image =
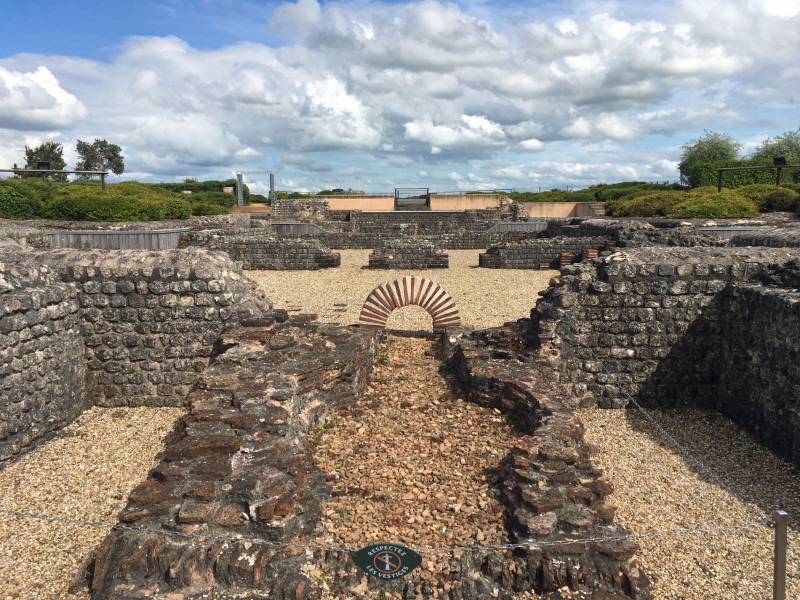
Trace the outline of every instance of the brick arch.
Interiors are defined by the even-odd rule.
[[[359,325],[372,327],[385,328],[387,320],[393,310],[410,305],[417,305],[424,309],[432,316],[434,329],[461,325],[460,316],[453,300],[449,294],[435,282],[420,277],[408,276],[401,279],[379,285],[368,296],[362,308],[359,320]]]

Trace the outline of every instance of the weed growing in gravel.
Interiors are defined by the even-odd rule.
[[[387,353],[381,353],[376,356],[376,360],[378,364],[382,365],[386,365],[388,362],[388,358],[389,358]]]
[[[326,421],[322,420],[317,426],[317,430],[324,431],[330,429],[334,426],[332,421]]]
[[[321,330],[320,334],[322,338],[328,337],[329,333],[329,329],[330,328],[326,327]]]

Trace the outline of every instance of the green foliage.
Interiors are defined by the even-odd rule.
[[[663,191],[637,196],[620,198],[606,202],[606,214],[613,216],[682,218],[733,218],[752,217],[758,215],[757,205],[752,201],[731,190],[723,189],[721,193],[716,192],[716,188],[700,188],[689,192],[675,191]]]
[[[759,208],[763,212],[782,211],[786,212],[795,211],[800,207],[800,195],[795,191],[780,187],[774,187],[772,193],[766,196],[763,203]]]
[[[519,202],[588,202],[612,200],[628,196],[640,195],[655,191],[670,191],[682,189],[679,184],[666,182],[662,183],[633,181],[613,184],[598,184],[581,190],[573,191],[554,189],[549,191],[536,193],[532,192],[515,193],[507,193],[508,197]]]
[[[79,157],[75,170],[94,171],[110,171],[115,174],[120,176],[124,171],[124,159],[122,155],[120,146],[108,143],[105,139],[96,139],[91,144],[77,139],[76,149]]]
[[[607,215],[614,216],[637,217],[666,216],[671,209],[682,200],[686,192],[665,190],[638,195],[626,196],[614,199],[610,199],[605,202],[605,210]]]
[[[711,186],[716,187],[718,181],[717,168],[724,168],[764,166],[773,166],[772,158],[759,158],[750,160],[732,160],[697,163],[693,166],[689,178],[689,183],[692,187]],[[735,189],[754,184],[776,184],[776,170],[748,170],[723,172],[723,186],[730,189]],[[800,169],[784,172],[796,182],[800,179]],[[790,164],[800,164],[800,159],[786,160]]]
[[[720,192],[706,193],[699,193],[690,192],[685,194],[683,199],[668,210],[666,216],[670,218],[741,218],[758,216],[758,208],[754,203],[732,190],[724,189]]]
[[[268,197],[260,194],[250,194],[250,202],[255,203],[269,205],[271,204]]]
[[[767,138],[755,151],[750,158],[771,158],[775,157],[800,158],[800,128],[796,131],[788,131],[781,135],[771,138]]]
[[[309,196],[309,193],[299,192],[290,192],[276,192],[277,199],[294,199],[305,198]]]
[[[192,204],[191,208],[192,210],[192,215],[196,216],[211,215],[221,215],[230,213],[229,209],[220,205],[199,203],[200,204]]]
[[[34,148],[25,147],[25,169],[38,169],[38,162],[45,161],[50,162],[50,169],[58,170],[62,170],[66,169],[66,164],[63,155],[63,149],[62,144],[54,141],[47,141]],[[66,181],[66,174],[51,174],[46,178],[56,181]],[[22,177],[36,177],[41,178],[41,175],[28,173],[18,173]]]
[[[172,198],[163,201],[164,209],[164,218],[169,219],[188,219],[193,213],[193,208],[190,203],[180,198]]]
[[[737,188],[736,187],[736,192],[755,203],[761,210],[767,196],[774,192],[777,187],[773,184],[765,184],[751,184]]]
[[[17,180],[0,180],[0,216],[5,218],[20,219],[32,219],[38,216],[42,206],[42,201],[34,192],[32,186],[20,185],[21,181]]]
[[[695,165],[702,163],[709,163],[717,161],[731,161],[737,158],[741,145],[729,135],[705,130],[703,137],[681,146],[683,150],[679,164],[679,171],[681,182],[697,188],[698,184],[692,183],[691,178]],[[710,185],[706,183],[701,185]]]

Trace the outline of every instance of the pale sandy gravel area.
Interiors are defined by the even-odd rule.
[[[610,500],[619,506],[615,520],[628,527],[636,534],[718,528],[754,524],[754,529],[659,537],[640,541],[639,560],[652,579],[654,598],[691,600],[772,598],[772,570],[774,530],[758,524],[778,507],[791,515],[787,568],[787,598],[800,598],[800,471],[779,459],[722,415],[696,410],[648,412],[666,431],[732,490],[733,495],[697,468],[638,411],[585,409],[578,412],[586,427],[586,440],[596,447],[592,454],[595,464],[602,467],[615,489]],[[738,497],[752,505],[750,511]]]
[[[501,325],[506,322],[528,317],[538,298],[537,292],[545,288],[555,271],[496,269],[478,268],[478,257],[482,250],[448,250],[450,265],[448,269],[412,270],[375,270],[362,268],[368,261],[370,250],[340,250],[341,263],[339,267],[314,271],[246,271],[247,275],[258,283],[275,307],[293,311],[317,314],[320,321],[339,323],[345,325],[357,323],[363,303],[374,287],[411,274],[437,282],[454,299],[463,323],[479,329]],[[432,320],[425,310],[415,305],[395,310],[390,316],[387,325],[389,329],[417,331],[431,331]]]
[[[102,540],[116,521],[117,514],[126,504],[128,494],[155,465],[154,457],[162,446],[162,439],[172,428],[182,409],[141,407],[106,410],[95,408],[86,412],[57,438],[0,471],[0,510],[21,512],[93,522],[107,523],[108,527],[87,526],[0,513],[0,599],[31,600],[66,598],[69,584],[85,558]],[[80,425],[90,419],[95,419],[84,428]]]

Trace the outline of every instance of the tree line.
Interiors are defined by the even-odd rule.
[[[682,152],[679,168],[680,179],[682,184],[689,185],[689,179],[693,168],[700,163],[711,163],[719,161],[727,161],[738,160],[742,145],[729,134],[704,130],[704,135],[682,146]],[[788,131],[773,138],[767,138],[747,159],[753,159],[781,157],[790,158],[800,158],[800,128],[795,131]]]
[[[117,175],[123,174],[125,166],[120,145],[112,144],[105,140],[96,138],[92,143],[77,140],[76,150],[79,157],[74,170],[79,171],[109,171]],[[25,164],[24,169],[38,169],[39,162],[49,162],[51,170],[66,170],[66,163],[63,156],[63,144],[53,141],[47,141],[32,148],[25,146]],[[46,176],[50,179],[56,181],[66,181],[66,173],[53,173]],[[20,171],[15,174],[20,177],[41,177],[43,174],[27,173]],[[13,169],[19,168],[15,162]]]

